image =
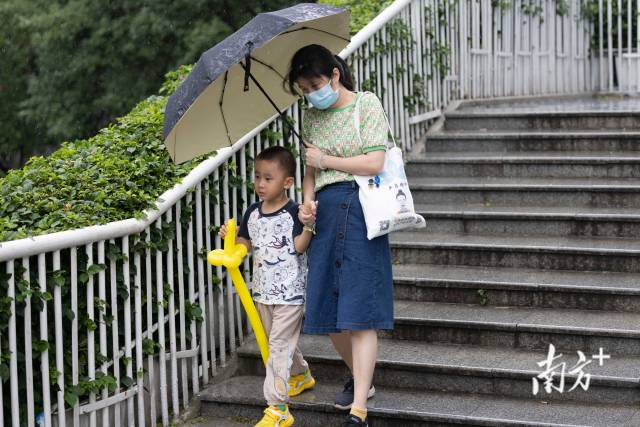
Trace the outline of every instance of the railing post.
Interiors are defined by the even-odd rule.
[[[171,370],[171,388],[173,415],[175,420],[180,413],[179,394],[178,382],[179,374],[176,355],[177,349],[175,318],[176,315],[175,304],[174,269],[174,260],[173,258],[174,250],[173,238],[168,241],[167,262],[167,283],[169,290],[168,301],[169,323],[169,346]],[[168,225],[172,225],[172,208],[166,212],[166,221]],[[163,356],[163,360],[165,352],[163,349]]]
[[[158,360],[159,372],[159,387],[161,410],[161,417],[163,426],[167,427],[169,423],[167,395],[166,366],[166,359],[165,355],[166,347],[164,325],[165,321],[163,300],[164,302],[163,255],[161,250],[158,246],[155,251],[156,271],[156,289],[157,301],[155,301],[157,308],[158,342],[159,342]],[[156,229],[162,234],[162,216],[156,220]],[[149,305],[153,305],[152,300],[146,302]]]
[[[27,410],[27,426],[31,427],[35,427],[35,416],[34,412],[35,406],[33,384],[33,365],[32,342],[32,327],[31,304],[31,296],[27,295],[25,299],[24,318],[24,326],[25,364],[26,386]],[[22,258],[23,276],[23,285],[27,284],[31,287],[30,278],[29,257]]]
[[[7,295],[10,300],[10,308],[11,312],[8,323],[9,343],[9,348],[14,349],[10,356],[10,390],[12,427],[20,427],[19,385],[18,368],[18,352],[16,328],[16,322],[15,285],[16,281],[15,279],[14,260],[9,260],[7,263],[8,285],[8,290]]]

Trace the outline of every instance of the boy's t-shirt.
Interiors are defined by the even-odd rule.
[[[253,277],[252,281],[253,299],[258,302],[271,305],[279,304],[288,305],[297,305],[304,304],[305,300],[306,270],[307,270],[306,255],[297,253],[293,239],[303,231],[303,225],[298,218],[298,204],[290,199],[284,206],[275,212],[266,214],[262,212],[262,200],[253,204],[245,212],[237,235],[251,241],[253,252]]]

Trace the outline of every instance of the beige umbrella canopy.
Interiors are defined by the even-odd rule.
[[[203,53],[190,74],[169,99],[165,112],[164,135],[166,148],[175,163],[181,163],[234,143],[277,112],[281,113],[298,98],[284,90],[283,83],[292,57],[297,50],[309,44],[321,44],[335,54],[341,51],[349,42],[349,12],[341,8],[319,4],[300,4],[280,11],[259,14],[239,30],[214,47]]]

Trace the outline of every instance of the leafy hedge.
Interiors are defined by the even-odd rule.
[[[167,74],[166,80],[158,94],[139,103],[131,112],[89,139],[63,143],[61,148],[48,157],[33,157],[23,169],[11,171],[0,180],[0,241],[12,240],[35,235],[65,230],[141,216],[143,211],[152,206],[159,196],[178,182],[205,157],[198,158],[181,165],[175,165],[171,160],[164,146],[162,138],[164,110],[168,97],[190,70],[192,66],[185,66]]]

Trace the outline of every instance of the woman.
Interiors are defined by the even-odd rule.
[[[377,97],[371,93],[355,93],[352,80],[346,63],[322,46],[310,45],[299,50],[293,57],[288,78],[289,89],[293,92],[299,88],[313,107],[306,111],[302,126],[302,137],[308,145],[305,151],[306,170],[303,182],[304,203],[299,212],[300,220],[306,224],[315,222],[316,232],[308,252],[309,262],[306,310],[303,331],[310,334],[329,334],[334,346],[353,374],[343,391],[336,396],[336,408],[352,409],[342,426],[367,426],[367,399],[375,393],[372,380],[377,354],[377,329],[393,329],[393,300],[391,262],[389,243],[386,235],[369,241],[366,236],[366,226],[353,175],[375,175],[383,169],[387,137],[387,127],[383,109]],[[360,136],[355,128],[353,115],[356,102],[360,112]]]

